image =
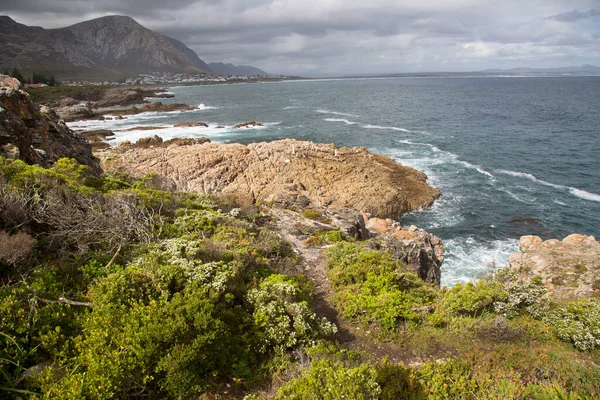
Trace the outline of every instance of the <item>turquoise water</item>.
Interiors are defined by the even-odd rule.
[[[400,220],[404,224],[414,224],[438,235],[447,247],[447,258],[443,267],[443,284],[451,285],[474,277],[492,264],[505,265],[508,254],[517,251],[516,242],[521,235],[534,234],[547,238],[564,236],[573,232],[600,236],[600,78],[460,78],[438,79],[422,78],[331,80],[170,88],[176,98],[160,101],[185,103],[199,108],[191,112],[144,114],[120,121],[106,121],[72,125],[76,127],[118,129],[141,125],[167,126],[163,130],[117,133],[117,140],[132,140],[155,133],[165,137],[207,136],[216,142],[241,142],[268,141],[288,137],[319,142],[333,142],[340,146],[366,146],[369,150],[386,155],[428,174],[430,184],[441,189],[443,196],[432,208],[407,215]],[[251,119],[266,124],[261,129],[233,130],[231,125]],[[200,120],[209,123],[209,128],[171,128],[175,123]]]

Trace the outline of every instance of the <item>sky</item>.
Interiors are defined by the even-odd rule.
[[[600,0],[361,0],[67,0],[0,0],[0,12],[21,23],[49,28],[63,27],[92,18],[115,14],[131,16],[147,28],[181,40],[207,62],[217,61],[255,66],[274,74],[292,74],[306,76],[339,76],[343,75],[448,71],[472,71],[494,68],[534,67],[542,68],[589,64],[600,66]]]

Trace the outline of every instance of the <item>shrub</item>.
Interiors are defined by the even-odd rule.
[[[356,243],[340,242],[333,246],[328,253],[328,275],[330,283],[336,292],[333,298],[334,303],[346,317],[366,322],[377,321],[380,325],[389,330],[395,329],[401,322],[406,321],[420,322],[424,315],[418,310],[425,306],[431,306],[437,298],[437,291],[421,280],[413,273],[403,271],[403,264],[393,259],[389,253],[369,250]]]
[[[592,350],[596,348],[600,348],[600,301],[597,299],[581,299],[569,303],[565,306],[549,303],[533,306],[529,308],[530,313],[535,317],[542,320],[549,325],[559,339],[572,343],[578,350]]]
[[[508,294],[501,283],[497,282],[493,282],[481,280],[474,283],[470,282],[463,284],[456,284],[453,288],[446,292],[439,304],[439,312],[453,315],[478,316],[485,312],[491,312],[495,302],[507,301]]]
[[[0,231],[0,262],[3,262],[9,265],[14,265],[25,258],[32,250],[36,240],[24,232],[19,232],[9,237],[8,232]]]
[[[353,399],[360,400],[379,399],[382,391],[377,381],[377,372],[371,365],[365,364],[355,367],[347,367],[329,360],[323,359],[314,362],[307,374],[291,382],[279,390],[276,399],[320,399],[324,400]]]
[[[319,339],[330,337],[337,331],[336,326],[324,318],[319,320],[316,315],[311,309],[308,302],[309,294],[292,278],[281,275],[271,275],[264,280],[257,289],[253,289],[248,292],[247,299],[254,309],[254,328],[259,339],[258,350],[263,353],[273,349],[280,352],[284,350],[315,345]]]
[[[316,220],[316,219],[320,219],[322,216],[320,212],[316,210],[306,209],[305,209],[303,213],[303,216],[306,218]]]

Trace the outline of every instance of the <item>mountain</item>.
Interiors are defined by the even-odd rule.
[[[236,66],[232,64],[228,64],[211,62],[208,66],[210,70],[218,74],[224,75],[228,75],[261,76],[269,76],[270,74],[258,68],[244,65]]]
[[[1,16],[0,21],[0,68],[7,69],[16,67],[26,72],[36,72],[48,75],[53,74],[60,79],[117,79],[148,72],[173,72],[192,73],[209,72],[206,66],[193,51],[178,41],[147,29],[128,16],[107,16],[79,23],[65,28],[53,29],[44,29],[40,27],[31,27],[18,23],[6,16]]]
[[[178,40],[167,36],[164,37],[178,50],[184,54],[190,61],[194,65],[202,70],[209,72],[213,72],[205,62],[199,58],[197,54],[191,49],[186,46],[185,44]]]

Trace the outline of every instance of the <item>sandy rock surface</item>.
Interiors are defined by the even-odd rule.
[[[276,195],[290,184],[298,185],[302,193],[311,197],[319,197],[337,209],[348,208],[386,218],[394,218],[410,211],[429,206],[440,196],[440,191],[427,185],[425,174],[408,167],[403,166],[384,156],[372,154],[362,148],[337,148],[332,144],[318,144],[290,139],[267,143],[263,142],[246,145],[205,143],[200,145],[138,149],[122,147],[99,154],[107,171],[122,171],[137,175],[153,173],[165,176],[180,190],[204,193],[219,193],[232,195],[242,204],[258,204],[272,202]]]

